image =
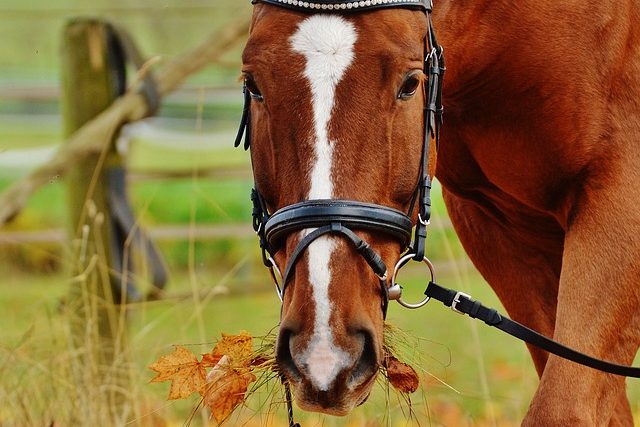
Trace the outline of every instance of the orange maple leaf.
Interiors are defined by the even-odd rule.
[[[175,351],[169,355],[161,357],[148,368],[158,373],[150,382],[153,383],[167,381],[171,381],[168,399],[173,400],[186,398],[195,392],[201,392],[205,385],[206,371],[203,365],[191,351],[181,346],[176,346]]]
[[[385,360],[385,364],[388,378],[393,387],[403,393],[412,393],[416,391],[419,385],[419,377],[413,368],[409,365],[400,361],[396,358],[394,356],[388,355]]]
[[[253,350],[252,337],[244,331],[237,335],[224,335],[211,352],[203,355],[200,361],[193,353],[184,347],[178,346],[172,354],[162,357],[148,367],[159,374],[150,382],[172,381],[169,396],[169,400],[186,398],[194,392],[199,392],[203,397],[204,404],[210,408],[213,417],[219,424],[228,418],[238,405],[244,401],[249,385],[257,379],[251,370],[271,360],[261,353],[254,358]],[[212,368],[208,375],[206,375],[207,368]]]
[[[215,355],[212,353],[206,353],[208,354],[203,354],[202,357],[201,364],[205,367],[209,368],[210,367],[215,367],[223,356],[221,355]]]
[[[211,353],[203,355],[202,363],[207,367],[215,367],[223,356],[228,356],[230,359],[230,364],[234,367],[245,367],[250,365],[253,353],[252,337],[246,331],[242,331],[237,335],[232,335],[222,334],[222,339],[216,344]]]
[[[235,409],[239,405],[244,401],[249,384],[257,379],[247,368],[241,369],[231,367],[231,357],[227,355],[223,355],[216,365],[209,373],[207,377],[207,383],[203,395],[204,404],[210,408],[212,415],[219,424],[226,420]]]

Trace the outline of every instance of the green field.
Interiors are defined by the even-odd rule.
[[[198,402],[196,398],[182,402],[165,402],[167,386],[147,383],[153,374],[145,368],[154,359],[171,351],[171,345],[180,344],[205,353],[220,334],[246,330],[259,337],[277,325],[279,309],[265,270],[261,267],[256,242],[252,238],[230,240],[162,242],[160,246],[172,273],[166,300],[133,305],[129,310],[129,346],[126,353],[130,366],[131,394],[138,403],[133,413],[134,424],[159,425],[159,418],[173,425],[182,425]],[[370,401],[345,420],[297,413],[305,425],[367,425],[367,420],[388,420],[390,425],[459,425],[470,420],[476,425],[514,425],[522,417],[537,383],[524,346],[433,304],[414,313],[393,305],[388,320],[408,335],[399,341],[397,355],[422,371],[423,388],[412,398],[413,419],[402,399],[392,393],[388,398],[383,385],[378,386]],[[0,337],[0,364],[3,368],[0,396],[0,417],[4,425],[42,425],[54,420],[65,420],[71,410],[69,395],[82,402],[82,391],[97,386],[86,379],[79,381],[66,364],[73,359],[67,346],[69,317],[62,304],[72,284],[67,277],[66,250],[56,245],[16,245],[0,248],[0,266],[8,273],[0,285],[0,307],[5,315]],[[251,181],[240,179],[216,180],[189,178],[177,180],[133,181],[130,188],[131,200],[144,226],[163,224],[217,224],[244,223],[249,228],[250,206],[248,195]],[[182,153],[174,149],[162,151],[152,141],[134,140],[131,144],[130,166],[137,171],[152,169],[190,170],[195,167],[247,167],[247,153],[226,148],[222,144],[208,152]],[[466,262],[450,228],[433,230],[429,248],[442,272],[440,281],[466,290],[492,304],[497,303],[493,294]],[[7,228],[37,230],[66,226],[66,193],[64,179],[56,179],[35,194],[25,211]],[[272,425],[266,414],[275,413],[274,425],[282,425],[284,414],[280,388],[273,382],[253,396],[239,415],[247,425]],[[0,128],[0,139],[7,142],[7,150],[37,146],[57,138],[58,127],[54,124],[37,129],[17,122]],[[426,282],[423,269],[414,266],[402,274],[410,297],[419,298]],[[0,189],[5,188],[22,174],[17,170],[0,178]],[[435,217],[446,216],[436,187]],[[217,134],[224,139],[229,127],[224,124]],[[201,425],[204,419],[198,414],[192,424]],[[240,419],[229,422],[236,426]]]
[[[503,426],[516,424],[523,416],[538,382],[524,345],[482,324],[456,315],[434,302],[419,311],[409,311],[393,304],[388,320],[407,334],[405,345],[399,345],[399,356],[421,371],[422,389],[411,398],[414,418],[408,418],[408,410],[402,399],[393,394],[388,397],[383,386],[377,386],[371,400],[345,419],[315,416],[296,412],[305,425],[373,425],[365,421],[377,420],[383,425]],[[187,242],[162,247],[170,265],[172,277],[165,300],[138,304],[130,308],[129,347],[127,354],[131,363],[132,394],[140,404],[135,413],[136,423],[148,422],[155,426],[161,419],[180,426],[197,404],[196,398],[181,402],[166,402],[167,385],[147,384],[153,374],[144,367],[177,344],[189,346],[195,353],[208,351],[221,332],[234,333],[245,330],[256,336],[265,335],[278,323],[279,307],[266,273],[261,267],[255,242],[252,238],[237,241],[193,243],[195,262],[190,265],[187,253],[191,244]],[[0,303],[4,327],[0,330],[1,402],[13,402],[0,412],[3,425],[19,425],[28,418],[31,425],[42,425],[60,415],[64,420],[66,397],[84,387],[72,381],[68,371],[54,362],[70,359],[65,343],[68,315],[59,307],[71,285],[62,270],[48,275],[35,275],[7,264],[11,259],[4,259],[10,273],[0,284]],[[249,182],[230,182],[224,183],[177,181],[169,183],[144,182],[132,186],[134,205],[147,207],[141,213],[146,223],[203,221],[208,222],[246,221],[250,212],[246,192]],[[438,279],[443,284],[466,291],[490,305],[498,305],[496,298],[483,281],[469,266],[449,230],[433,229],[430,249],[440,273]],[[272,425],[266,413],[275,414],[273,425],[282,425],[284,418],[280,388],[273,382],[258,392],[228,425]],[[64,223],[63,187],[53,186],[39,193],[26,212],[30,215],[48,216],[51,226]],[[425,271],[414,265],[402,277],[411,298],[419,298],[425,284]],[[632,398],[638,402],[640,389],[631,381]],[[437,212],[443,216],[442,201],[438,198]],[[203,419],[198,414],[192,425],[202,425]],[[47,249],[21,248],[29,252]],[[215,199],[216,209],[209,205]]]
[[[398,356],[413,365],[421,374],[421,388],[411,399],[415,418],[408,424],[407,408],[402,399],[392,392],[388,398],[383,385],[377,385],[370,401],[345,419],[317,416],[296,412],[305,425],[373,425],[364,420],[389,420],[389,425],[478,425],[517,425],[538,383],[524,345],[478,322],[457,315],[433,302],[420,310],[408,311],[395,304],[391,306],[388,321],[407,335],[398,340]],[[170,352],[173,344],[185,345],[197,354],[207,352],[222,332],[235,334],[244,329],[256,336],[267,334],[278,322],[278,302],[270,287],[267,275],[260,269],[244,270],[251,262],[243,257],[234,268],[216,272],[198,268],[189,273],[174,270],[168,300],[137,304],[130,308],[129,347],[127,352],[131,365],[132,393],[139,404],[136,415],[136,423],[153,422],[159,417],[172,425],[181,425],[198,402],[196,398],[178,402],[166,402],[167,385],[147,384],[152,375],[145,367],[159,356]],[[68,409],[67,396],[82,392],[66,370],[57,365],[71,358],[65,345],[67,318],[60,306],[70,284],[64,275],[35,276],[26,274],[13,274],[0,284],[0,308],[3,314],[3,327],[0,331],[0,364],[2,371],[0,417],[5,425],[22,425],[28,419],[35,425],[42,425],[57,417],[64,418]],[[276,415],[276,425],[282,425],[284,415],[279,387],[273,382],[257,393],[229,424],[238,426],[241,420],[249,425],[271,425],[265,418],[267,413]],[[439,277],[440,282],[464,290],[490,305],[499,306],[496,298],[479,277],[461,263],[453,270],[445,270]],[[402,277],[411,297],[418,298],[425,284],[424,272],[412,267]],[[631,397],[637,403],[640,393],[636,383],[631,382]],[[201,425],[201,417],[196,417],[193,425]],[[262,405],[276,405],[267,411]]]

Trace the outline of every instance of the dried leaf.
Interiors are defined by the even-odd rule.
[[[419,385],[419,377],[413,368],[409,365],[400,361],[389,354],[385,360],[388,379],[394,388],[403,393],[412,393],[416,391]]]
[[[204,387],[205,383],[206,372],[204,367],[190,350],[177,345],[175,351],[169,355],[160,357],[157,361],[149,366],[150,369],[158,373],[151,381],[151,383],[167,381],[171,381],[171,385],[168,398],[169,400],[182,399],[188,397],[193,393],[202,391]]]
[[[244,401],[249,384],[256,380],[256,376],[251,373],[249,369],[234,369],[231,365],[231,358],[225,355],[220,358],[218,363],[209,373],[207,377],[207,382],[203,396],[205,405],[209,407],[216,422],[221,423]]]
[[[253,351],[252,337],[245,331],[241,331],[239,335],[232,335],[222,334],[222,338],[216,345],[210,354],[206,355],[207,363],[215,362],[214,364],[208,366],[215,366],[222,356],[228,356],[232,365],[235,367],[242,366],[248,366],[251,362]],[[203,357],[204,362],[205,357]]]
[[[202,357],[201,363],[205,368],[215,367],[223,356],[221,355],[215,355],[211,353],[206,353],[208,354],[203,354]]]
[[[169,399],[176,399],[185,398],[195,391],[199,392],[203,397],[204,404],[210,408],[213,417],[219,423],[225,420],[245,399],[249,385],[257,379],[251,370],[258,369],[272,360],[263,354],[254,355],[253,351],[252,338],[248,333],[243,331],[238,335],[224,335],[211,352],[203,355],[200,361],[193,353],[183,347],[177,346],[173,354],[162,357],[148,368],[159,373],[151,382],[172,381]],[[213,368],[207,376],[207,368]]]

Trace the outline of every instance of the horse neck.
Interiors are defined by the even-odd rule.
[[[624,37],[631,29],[624,27],[629,25],[629,15],[633,14],[634,3],[628,0],[566,0],[562,1],[552,0],[439,0],[434,7],[434,22],[441,44],[445,47],[448,69],[445,81],[448,111],[458,103],[496,92],[496,85],[505,83],[505,74],[518,74],[521,81],[530,78],[540,80],[546,73],[541,74],[539,69],[532,75],[527,75],[527,67],[543,64],[551,65],[554,72],[571,72],[576,69],[576,63],[567,58],[588,61],[581,65],[586,68],[587,62],[594,60],[594,71],[614,64],[618,60],[620,40],[618,36]],[[570,40],[575,49],[567,55],[566,46],[558,46],[556,40]],[[499,91],[503,95],[508,94],[509,89],[502,86]],[[521,90],[520,85],[513,90]],[[580,51],[590,51],[584,54]]]
[[[607,124],[601,122],[606,115],[607,101],[606,90],[611,87],[610,70],[629,66],[630,61],[624,60],[632,31],[624,28],[630,24],[628,2],[623,0],[620,6],[597,4],[592,0],[577,1],[525,0],[440,0],[434,9],[434,23],[446,55],[448,68],[444,88],[445,122],[442,147],[438,161],[438,177],[448,189],[466,189],[473,185],[489,188],[496,193],[495,198],[512,199],[556,214],[559,222],[564,220],[565,210],[557,199],[549,196],[555,188],[572,179],[585,166],[574,159],[588,159],[592,151],[592,140]],[[591,118],[578,123],[566,117],[583,117],[587,115]],[[518,176],[515,180],[509,170],[519,170]],[[509,159],[509,168],[504,167],[504,159]]]
[[[503,0],[474,0],[468,1],[442,0],[435,5],[433,16],[434,25],[440,42],[444,47],[447,60],[448,69],[445,83],[456,82],[455,86],[450,85],[454,91],[460,90],[466,83],[487,72],[491,73],[491,64],[495,63],[504,49],[500,42],[499,33],[510,30],[504,26],[505,18],[504,9],[501,4]],[[453,93],[447,90],[447,98],[452,97]]]

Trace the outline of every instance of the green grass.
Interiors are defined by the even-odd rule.
[[[256,242],[251,239],[193,245],[194,255],[190,259],[188,242],[160,245],[172,270],[168,292],[177,298],[137,305],[130,310],[130,346],[127,354],[132,363],[132,392],[143,405],[137,415],[148,421],[153,415],[180,426],[198,402],[195,397],[183,402],[166,402],[167,385],[148,385],[151,374],[144,368],[156,358],[169,352],[174,344],[186,345],[195,352],[206,352],[221,332],[234,333],[244,329],[261,336],[278,323],[278,304],[265,271],[260,266]],[[408,311],[393,303],[388,320],[409,335],[409,345],[402,347],[400,357],[428,373],[422,375],[422,390],[412,397],[413,409],[422,425],[493,425],[494,418],[501,425],[515,425],[522,418],[537,384],[536,377],[524,345],[484,325],[456,315],[434,302],[417,311]],[[65,405],[56,391],[44,386],[67,380],[68,372],[41,363],[56,355],[68,355],[65,345],[67,316],[58,309],[71,284],[64,274],[36,275],[7,269],[5,277],[0,283],[0,309],[3,314],[3,327],[0,332],[0,382],[0,402],[16,402],[16,392],[29,396],[35,402],[28,407],[34,424],[42,425],[57,414],[55,407]],[[191,182],[151,183],[145,185],[160,187],[141,191],[139,203],[146,204],[145,218],[154,213],[162,220],[176,220],[179,212],[188,220],[190,200],[199,199],[198,191],[215,189],[216,183],[196,183],[205,187],[195,191]],[[397,398],[392,394],[390,411],[385,410],[387,397],[382,387],[377,386],[371,400],[346,419],[324,418],[296,412],[303,425],[365,425],[365,420],[390,418],[393,426],[406,425],[406,417]],[[492,306],[498,306],[497,299],[475,272],[467,274],[465,262],[460,261],[455,270],[438,274],[441,283],[464,290]],[[451,239],[450,231],[434,230],[430,239],[430,253],[438,254],[437,268],[455,259],[460,250]],[[228,212],[233,208],[248,214],[248,203],[244,197],[244,185],[236,182],[234,190],[216,192],[213,199]],[[419,299],[426,282],[424,269],[413,266],[401,275],[409,300]],[[264,390],[241,413],[240,418],[252,425],[269,425],[264,419],[263,401],[271,398]],[[4,419],[3,425],[24,425],[24,410],[0,404],[0,422]],[[52,199],[43,194],[32,201],[42,209],[57,196],[51,188]],[[207,201],[199,201],[198,219],[210,220]],[[206,296],[221,283],[228,287],[230,296]],[[637,382],[630,381],[632,402],[639,402],[640,392]],[[280,404],[276,418],[282,426],[284,414]],[[276,402],[280,400],[278,387],[273,384]],[[203,424],[199,415],[193,425]],[[229,425],[239,425],[240,419],[234,421]],[[30,252],[43,250],[30,248]]]
[[[423,373],[423,389],[413,397],[414,409],[424,424],[429,406],[434,421],[444,416],[437,412],[451,403],[463,408],[463,416],[478,420],[489,419],[492,405],[497,417],[514,422],[520,418],[537,382],[523,346],[482,327],[478,331],[482,344],[478,347],[470,337],[475,333],[469,321],[433,304],[418,311],[408,311],[393,304],[388,320],[407,333],[409,346],[400,346],[400,357],[441,380],[457,391],[441,384]],[[147,384],[152,375],[144,368],[156,358],[171,351],[172,344],[186,345],[196,353],[208,351],[221,332],[232,333],[247,330],[256,335],[263,335],[278,323],[279,309],[277,298],[270,291],[266,274],[258,272],[260,285],[251,293],[244,292],[245,283],[234,277],[227,285],[232,295],[199,299],[192,296],[191,292],[210,290],[220,283],[220,277],[198,276],[195,286],[188,277],[176,276],[172,284],[172,293],[185,293],[185,298],[136,305],[130,312],[130,356],[134,363],[135,386],[151,405],[150,412],[160,411],[163,417],[170,420],[186,419],[191,409],[198,401],[194,398],[184,402],[163,402],[167,392],[167,385]],[[10,363],[15,370],[4,372],[3,384],[19,384],[14,372],[19,372],[22,379],[17,391],[0,390],[0,396],[37,387],[46,396],[38,382],[57,381],[55,368],[34,374],[43,368],[29,354],[43,355],[58,348],[52,343],[57,340],[66,320],[65,315],[57,309],[66,287],[63,275],[40,278],[21,276],[0,284],[0,305],[10,322],[0,332],[0,365]],[[378,385],[370,401],[345,419],[326,418],[323,425],[351,425],[358,420],[389,416],[395,425],[404,418],[392,393],[390,415],[384,411],[386,397],[383,388]],[[469,278],[474,294],[494,305],[495,299],[477,276],[473,275]],[[421,287],[425,284],[420,271],[414,270],[407,273],[407,286]],[[260,404],[259,399],[253,399],[241,413],[241,418],[258,417],[250,408]],[[308,425],[317,425],[319,417],[297,411],[298,417]],[[488,376],[489,393],[488,397],[480,386],[482,374]],[[481,354],[485,363],[479,367],[477,359]],[[19,344],[19,357],[12,351]],[[451,281],[451,277],[444,276],[442,280]],[[280,407],[279,418],[284,417]]]
[[[159,244],[172,273],[167,300],[137,304],[129,310],[129,345],[125,354],[130,363],[130,394],[138,403],[134,416],[138,422],[154,426],[159,419],[180,426],[197,404],[196,397],[180,402],[166,402],[167,385],[147,384],[152,375],[145,367],[160,355],[168,353],[175,344],[186,345],[195,352],[207,352],[221,332],[234,333],[244,329],[255,335],[263,335],[278,323],[279,307],[265,270],[261,267],[255,239],[224,239],[213,242],[167,242]],[[516,425],[521,420],[538,383],[525,345],[497,331],[455,314],[434,302],[419,311],[408,311],[393,303],[387,319],[405,333],[407,338],[398,340],[399,356],[421,371],[422,389],[412,397],[412,408],[419,425]],[[77,380],[68,366],[73,357],[68,346],[69,315],[62,303],[73,285],[63,272],[69,270],[62,247],[22,246],[12,251],[0,248],[0,265],[6,275],[0,283],[0,309],[4,315],[0,336],[0,425],[46,425],[53,419],[65,420],[70,410],[68,395],[76,395],[99,385]],[[133,182],[129,190],[133,204],[143,225],[174,224],[249,223],[251,208],[248,196],[251,180],[180,179]],[[209,167],[248,167],[248,155],[243,151],[217,147],[207,153],[158,148],[152,141],[134,140],[129,161],[136,170],[173,169],[186,171]],[[429,253],[444,272],[438,276],[439,282],[469,293],[491,306],[500,306],[495,296],[477,273],[468,270],[468,264],[452,230],[435,228],[429,236]],[[407,425],[407,408],[395,394],[388,397],[380,384],[368,402],[344,420],[296,412],[303,425],[366,425],[367,420],[390,420],[390,426]],[[38,229],[66,226],[66,192],[61,179],[54,179],[37,193],[11,227],[15,229]],[[281,401],[281,391],[275,383],[252,398],[230,425],[271,425],[265,417],[270,400]],[[25,140],[27,145],[37,146],[56,132],[55,124],[32,130],[17,122],[0,130]],[[426,283],[425,270],[414,265],[401,274],[408,299],[419,299]],[[53,261],[59,266],[50,275],[28,273],[24,267]],[[628,383],[635,412],[640,411],[640,387],[635,380]],[[446,214],[438,188],[434,188],[434,217],[443,218]],[[276,426],[284,421],[283,405],[276,405]],[[0,179],[0,191],[13,180],[6,177]],[[199,414],[192,424],[201,426],[205,421]],[[226,288],[228,296],[216,294]],[[454,268],[443,268],[453,262]]]
[[[222,181],[200,180],[194,183],[189,180],[155,180],[133,184],[130,191],[134,206],[142,216],[145,224],[188,224],[192,217],[199,223],[213,224],[247,222],[251,216],[249,193],[251,186],[250,181]],[[35,194],[21,215],[26,217],[23,223],[21,216],[16,220],[21,223],[21,228],[44,229],[54,226],[66,226],[66,188],[60,181],[46,186]],[[8,180],[0,180],[0,191],[8,186]]]
[[[181,150],[159,146],[147,145],[143,142],[136,143],[131,149],[129,165],[135,170],[141,172],[148,171],[164,171],[168,172],[190,170],[196,171],[219,167],[247,169],[248,154],[241,150],[234,149],[232,145],[235,135],[225,134],[229,136],[227,140],[229,147],[209,151],[197,150]]]
[[[387,320],[407,334],[398,341],[398,356],[413,365],[421,374],[421,389],[412,396],[412,408],[421,425],[492,425],[492,419],[500,425],[516,425],[523,416],[538,382],[524,344],[478,322],[455,314],[437,303],[430,303],[421,310],[409,311],[393,303]],[[142,421],[158,416],[177,426],[186,419],[197,403],[195,396],[185,401],[166,402],[167,384],[147,384],[152,375],[145,367],[161,355],[171,352],[173,345],[184,345],[196,353],[208,352],[222,332],[235,334],[244,329],[257,336],[267,334],[278,322],[279,306],[265,273],[260,270],[249,274],[214,275],[197,271],[190,277],[180,274],[174,276],[170,293],[183,297],[134,305],[130,310],[129,345],[128,355],[133,362],[132,387],[143,400]],[[4,366],[0,395],[14,400],[14,393],[33,393],[43,401],[33,402],[32,420],[39,420],[37,409],[46,407],[46,398],[56,403],[61,396],[50,395],[45,385],[62,381],[55,367],[43,365],[39,359],[60,351],[67,319],[60,309],[60,301],[69,285],[64,276],[37,277],[22,274],[0,284],[0,307],[3,311],[3,327],[0,331],[0,367]],[[296,411],[297,418],[305,425],[347,426],[364,424],[364,420],[391,418],[391,425],[406,425],[406,407],[393,393],[388,397],[383,387],[377,385],[370,401],[345,418],[323,417]],[[461,267],[457,272],[441,275],[441,282],[467,291],[490,306],[499,306],[496,297],[478,275]],[[236,425],[242,420],[250,425],[269,425],[264,419],[271,392],[276,403],[281,399],[278,384],[272,383],[273,390],[265,388],[247,403],[230,425]],[[423,289],[425,282],[422,271],[412,266],[403,277],[407,288]],[[217,286],[228,287],[229,296],[206,294]],[[638,402],[640,391],[636,384],[630,384],[632,402]],[[0,405],[0,419],[10,420],[11,409]],[[282,405],[276,405],[276,418],[283,422],[284,414]],[[51,417],[56,413],[50,407],[42,410]],[[198,415],[193,424],[202,425]],[[391,408],[385,409],[388,398]],[[251,291],[247,292],[248,279]]]
[[[61,126],[60,121],[46,120],[48,121],[31,119],[24,121],[24,114],[30,114],[12,110],[12,114],[19,114],[22,116],[12,116],[9,118],[3,118],[0,122],[0,151],[9,150],[17,148],[22,149],[36,147],[56,145],[61,142]]]
[[[537,379],[524,344],[476,321],[456,315],[434,301],[420,310],[410,311],[392,303],[387,320],[407,335],[398,339],[398,356],[421,371],[422,389],[412,397],[414,412],[421,425],[493,425],[493,420],[502,425],[516,425],[523,416],[537,384]],[[244,329],[257,336],[265,334],[278,323],[279,307],[265,270],[254,262],[259,258],[254,242],[250,242],[253,249],[237,255],[235,265],[224,267],[210,258],[210,267],[196,263],[190,271],[172,270],[169,299],[133,305],[129,311],[130,324],[128,357],[132,362],[131,370],[132,392],[144,405],[139,410],[139,421],[150,420],[153,415],[180,426],[197,404],[196,397],[178,402],[166,402],[167,385],[147,384],[152,375],[145,367],[160,355],[170,352],[173,344],[185,345],[197,353],[208,351],[221,332],[234,333]],[[34,399],[29,415],[32,420],[45,422],[56,414],[53,403],[63,404],[49,385],[68,380],[58,367],[42,364],[46,358],[67,356],[65,342],[68,317],[60,304],[71,285],[63,274],[41,276],[22,273],[9,275],[0,284],[0,308],[3,314],[3,327],[0,331],[0,401],[19,401],[15,394],[31,392]],[[304,425],[364,425],[364,420],[390,418],[392,425],[406,425],[406,409],[393,393],[387,397],[383,387],[377,386],[370,401],[345,419],[325,418],[296,411]],[[461,260],[453,270],[446,269],[439,276],[440,283],[468,292],[488,305],[499,307],[499,302],[484,281]],[[263,418],[272,392],[276,402],[280,400],[277,384],[273,390],[266,388],[251,399],[232,424],[247,422],[251,425],[269,425]],[[417,265],[411,265],[400,275],[408,298],[417,300],[426,284],[425,270]],[[9,425],[21,425],[11,416],[24,415],[25,408],[8,408],[0,404],[0,421],[6,419]],[[630,382],[631,402],[639,402],[640,388],[634,382]],[[440,264],[445,264],[456,243],[449,240]],[[276,420],[284,420],[283,407],[277,405]],[[197,416],[193,425],[201,425],[201,417]],[[443,230],[434,230],[432,234],[437,238]],[[218,294],[222,289],[229,292],[228,296]],[[391,409],[385,409],[389,398]]]
[[[176,297],[169,300],[139,304],[130,310],[130,346],[128,356],[134,364],[132,371],[132,392],[146,405],[139,412],[157,413],[165,420],[186,420],[195,401],[165,403],[166,385],[147,385],[150,374],[145,367],[160,355],[169,352],[174,344],[187,345],[195,351],[206,352],[221,332],[234,333],[244,329],[261,336],[278,323],[279,307],[266,273],[260,265],[256,241],[252,240],[228,240],[209,243],[178,242],[160,245],[172,272],[168,293]],[[482,345],[468,337],[476,332],[466,320],[430,303],[427,309],[409,312],[393,304],[388,320],[416,338],[408,338],[409,345],[399,346],[401,357],[450,385],[456,392],[425,374],[423,390],[413,398],[415,411],[424,424],[428,412],[435,421],[450,412],[449,405],[459,409],[460,416],[487,421],[494,413],[502,419],[514,421],[519,419],[535,386],[535,377],[523,346],[483,329],[478,333],[493,340],[491,345]],[[15,402],[17,392],[36,388],[38,399],[30,415],[34,418],[56,415],[51,406],[59,398],[37,385],[43,376],[53,383],[69,375],[53,367],[45,368],[37,361],[49,354],[68,352],[62,347],[68,318],[60,303],[71,285],[62,273],[45,276],[33,275],[11,269],[10,280],[0,283],[0,307],[10,321],[0,333],[0,362],[16,368],[17,376],[5,376],[3,386],[14,385],[18,391],[0,390],[10,401]],[[248,195],[251,181],[185,180],[135,182],[131,187],[131,195],[142,222],[149,225],[167,223],[212,223],[246,222],[250,214]],[[59,226],[65,223],[65,191],[61,182],[53,182],[35,195],[15,226],[24,228]],[[297,412],[306,425],[361,425],[365,419],[390,417],[393,425],[406,419],[396,397],[392,397],[389,413],[384,410],[387,398],[382,387],[378,387],[371,401],[346,419],[320,419],[316,416]],[[439,229],[430,234],[430,249],[442,262],[457,258],[460,251],[449,229]],[[423,268],[415,266],[402,273],[401,280],[407,284],[407,298],[418,299],[426,282]],[[496,299],[476,274],[467,279],[475,294],[491,303]],[[260,398],[250,402],[240,417],[261,418]],[[151,151],[143,142],[133,153],[133,161],[147,157]],[[442,281],[455,285],[454,274],[465,275],[464,265],[442,277]],[[230,296],[209,296],[208,292],[221,284],[228,288]],[[434,216],[446,215],[436,186]],[[489,396],[481,378],[491,376],[494,370],[498,373],[497,379],[488,380]],[[230,159],[229,163],[247,161],[246,153],[238,151],[239,157]],[[476,359],[480,355],[486,359],[481,367]],[[13,348],[20,343],[19,358]],[[0,180],[0,189],[9,183]],[[28,249],[46,253],[52,250]],[[219,156],[218,161],[225,162],[227,158]],[[280,405],[279,420],[284,415]],[[73,391],[86,386],[80,383]],[[61,261],[63,272],[68,267]],[[190,168],[187,161],[181,167]]]

